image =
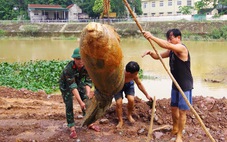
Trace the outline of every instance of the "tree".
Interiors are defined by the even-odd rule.
[[[8,0],[10,1],[4,0],[0,0],[0,20],[10,20],[17,19],[19,17],[23,17],[21,18],[26,19],[30,18],[28,16],[27,8],[28,10],[28,4],[49,4],[62,5],[60,6],[65,7],[73,3],[72,0]]]
[[[79,6],[82,10],[83,12],[88,14],[90,16],[88,17],[93,17],[94,18],[99,17],[99,13],[95,13],[92,9],[94,5],[95,1],[96,0],[73,0],[73,2]]]
[[[117,17],[120,17],[118,18],[122,17],[126,17],[127,16],[127,12],[125,6],[123,2],[123,0],[111,0],[110,3],[112,12],[116,12],[117,13]]]
[[[134,4],[133,4],[135,8],[135,12],[137,15],[141,15],[143,12],[142,11],[141,4],[141,0],[134,0]]]
[[[28,4],[47,4],[60,5],[65,8],[71,4],[76,4],[81,8],[83,12],[88,14],[90,18],[91,17],[94,18],[99,17],[100,13],[102,13],[103,6],[101,6],[101,1],[103,0],[0,0],[0,20],[11,20],[16,19],[21,16],[25,19],[29,19],[27,9],[28,11]],[[125,17],[127,16],[127,12],[124,4],[122,0],[110,0],[110,3],[111,11],[117,13],[117,17]],[[136,9],[135,10],[135,11],[137,15],[141,15],[142,14],[141,5],[141,0],[129,0],[129,4]],[[14,7],[17,7],[17,10],[14,10]]]
[[[203,12],[201,10],[207,7],[211,2],[210,0],[203,0],[195,2],[195,8],[198,12],[198,14],[203,14],[205,13],[201,13]]]
[[[103,4],[103,0],[95,0],[94,6],[92,8],[93,12],[99,14],[101,14],[102,13],[104,8]]]
[[[227,6],[227,0],[218,0],[218,4],[219,3],[223,5]]]
[[[179,10],[182,14],[187,15],[191,14],[193,12],[190,10],[193,10],[193,7],[191,6],[179,6]]]
[[[110,0],[110,9],[111,7],[110,11],[115,12],[117,13],[117,17],[120,18],[125,17],[127,16],[127,12],[123,1],[121,0]],[[128,2],[132,8],[133,10],[134,8],[135,12],[137,15],[141,15],[143,13],[141,7],[141,0],[129,0]],[[93,7],[93,12],[99,14],[101,14],[103,11],[103,0],[96,0]]]
[[[222,14],[227,14],[227,0],[218,0],[217,8],[218,7],[219,8],[219,12]]]

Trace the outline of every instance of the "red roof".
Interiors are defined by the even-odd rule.
[[[28,7],[31,8],[62,8],[62,6],[58,5],[49,5],[35,4],[28,4]]]
[[[68,6],[67,9],[71,9],[69,8],[73,7],[74,4],[72,4]]]

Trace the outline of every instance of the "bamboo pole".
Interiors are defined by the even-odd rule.
[[[176,81],[175,79],[169,71],[165,65],[162,59],[162,58],[154,46],[151,39],[148,39],[152,47],[157,55],[158,55],[159,59],[161,62],[163,66],[169,75],[173,82],[180,92],[182,96],[186,102],[188,106],[189,106],[193,113],[195,115],[203,129],[204,129],[205,132],[208,136],[212,142],[215,142],[214,138],[211,135],[205,126],[203,122],[195,110],[191,105],[184,93],[179,85]],[[128,3],[126,0],[123,0],[125,4],[133,18],[141,32],[142,34],[143,32],[143,30],[141,26],[137,20]]]
[[[152,111],[150,123],[150,125],[147,137],[148,137],[147,140],[147,142],[149,142],[151,140],[151,136],[153,131],[153,122],[155,110],[156,101],[156,97],[154,96],[153,100]]]

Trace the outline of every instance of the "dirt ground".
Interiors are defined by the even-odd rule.
[[[144,142],[148,139],[147,135],[149,130],[151,117],[151,109],[146,103],[138,98],[137,97],[133,116],[136,121],[134,124],[130,124],[126,118],[124,118],[124,126],[121,130],[116,129],[117,120],[115,112],[115,104],[113,103],[103,118],[99,119],[96,123],[101,128],[101,132],[96,132],[85,127],[80,127],[82,120],[77,117],[77,116],[82,114],[79,106],[76,101],[74,105],[76,128],[78,139],[70,139],[65,117],[65,108],[60,94],[48,95],[41,91],[39,92],[32,92],[24,89],[18,90],[10,88],[0,87],[0,141],[5,142],[74,142],[78,140],[81,142],[126,142],[130,141],[135,142]],[[193,107],[205,125],[211,136],[218,142],[223,142],[227,141],[227,98],[218,99],[207,97],[193,97]],[[170,99],[156,100],[156,109],[153,124],[152,142],[165,142],[174,141],[175,137],[170,135],[172,121],[171,118],[171,112],[169,106]],[[206,142],[211,141],[210,138],[206,133],[192,111],[187,114],[187,122],[183,137],[184,142]],[[125,103],[123,108],[124,116],[127,111]]]

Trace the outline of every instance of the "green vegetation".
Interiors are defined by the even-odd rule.
[[[78,37],[74,36],[75,35],[70,36],[66,36],[62,35],[58,37],[51,37],[52,40],[75,40],[73,41],[78,40],[79,40]]]
[[[94,13],[98,13],[98,14],[103,12],[104,7],[103,4],[103,0],[95,0],[95,1],[94,5],[92,9]]]
[[[226,41],[227,37],[227,26],[223,26],[225,27],[221,27],[220,29],[214,29],[210,35],[210,37],[212,37],[214,39],[225,39]]]
[[[191,6],[179,6],[179,10],[182,14],[187,15],[191,14],[193,9],[193,7]]]
[[[38,34],[40,27],[41,26],[35,25],[23,25],[23,28],[19,29],[21,30],[21,33],[19,33],[23,36],[34,36]]]
[[[182,32],[183,36],[183,40],[186,41],[214,41],[212,40],[218,41],[222,41],[227,39],[227,26],[223,26],[218,29],[217,28],[213,29],[210,33],[204,34],[196,34],[191,32],[193,31],[183,30]],[[165,39],[165,34],[162,33],[162,31],[159,31],[158,28],[155,30],[151,30],[150,32],[156,36],[160,38]]]
[[[65,8],[70,5],[72,4],[76,4],[81,8],[83,12],[88,14],[90,16],[88,17],[96,18],[100,16],[102,12],[102,4],[103,0],[9,0],[11,1],[4,0],[0,0],[0,19],[3,20],[27,20],[29,19],[28,12],[28,4],[37,4],[56,5],[60,5]],[[220,13],[226,14],[227,12],[226,8],[224,7],[227,5],[227,1],[225,0],[200,0],[196,2],[194,7],[188,6],[180,7],[180,11],[184,14],[189,14],[191,13],[191,9],[194,8],[198,11],[198,14],[202,14],[206,13],[207,6],[211,4],[212,4],[211,9],[217,8],[218,6],[221,10]],[[124,4],[122,0],[111,0],[110,3],[111,12],[116,12],[118,18],[125,17],[123,18],[127,17],[127,11]],[[141,0],[128,0],[128,2],[131,7],[135,12],[137,15],[141,15],[143,13],[141,7]]]
[[[195,8],[198,12],[198,14],[204,14],[204,11],[201,11],[208,6],[211,2],[210,0],[201,0],[196,2],[195,3]]]
[[[88,17],[96,18],[100,16],[103,11],[102,10],[100,6],[102,5],[103,0],[97,0],[97,2],[94,1],[96,0],[44,0],[12,0],[8,1],[4,0],[0,0],[0,19],[3,20],[29,20],[28,13],[28,4],[37,4],[56,5],[60,5],[65,8],[70,5],[72,4],[76,4],[81,8],[83,12],[88,14],[90,16]],[[110,5],[111,9],[112,12],[116,12],[118,18],[127,16],[127,12],[124,4],[122,0],[113,0],[115,1],[110,1]],[[141,1],[139,0],[130,0],[129,3],[132,7],[133,8],[134,8],[137,15],[141,15],[142,14],[141,5]],[[94,8],[95,11],[93,11],[93,6]]]
[[[139,73],[139,78],[142,79],[143,77],[143,71],[144,70],[140,69],[138,75]]]
[[[139,74],[139,78],[142,79],[151,79],[152,80],[157,79],[157,77],[149,75],[144,75],[143,69],[140,69],[139,73],[137,74]]]
[[[0,30],[0,37],[5,36],[5,31],[1,29]]]
[[[5,86],[14,88],[18,89],[25,88],[32,91],[36,91],[43,90],[48,94],[52,93],[59,90],[59,86],[58,82],[61,72],[68,62],[69,61],[64,61],[52,60],[50,61],[41,60],[37,61],[33,61],[22,63],[11,63],[11,64],[6,62],[0,63],[0,86]]]
[[[4,86],[11,87],[17,89],[19,89],[24,88],[35,92],[41,90],[45,91],[48,94],[58,91],[59,91],[59,85],[58,83],[60,75],[63,69],[69,61],[69,60],[62,61],[58,60],[53,60],[49,61],[43,60],[36,60],[38,61],[33,61],[22,63],[17,63],[19,62],[14,63],[10,63],[4,62],[0,63],[0,86]],[[140,78],[143,78],[143,70],[141,69],[139,73]]]
[[[225,41],[227,38],[227,26],[225,26],[218,28],[214,28],[210,33],[202,34],[194,34],[190,31],[184,30],[183,32],[182,30],[183,36],[183,40],[194,41],[207,41],[211,40],[220,41]]]

